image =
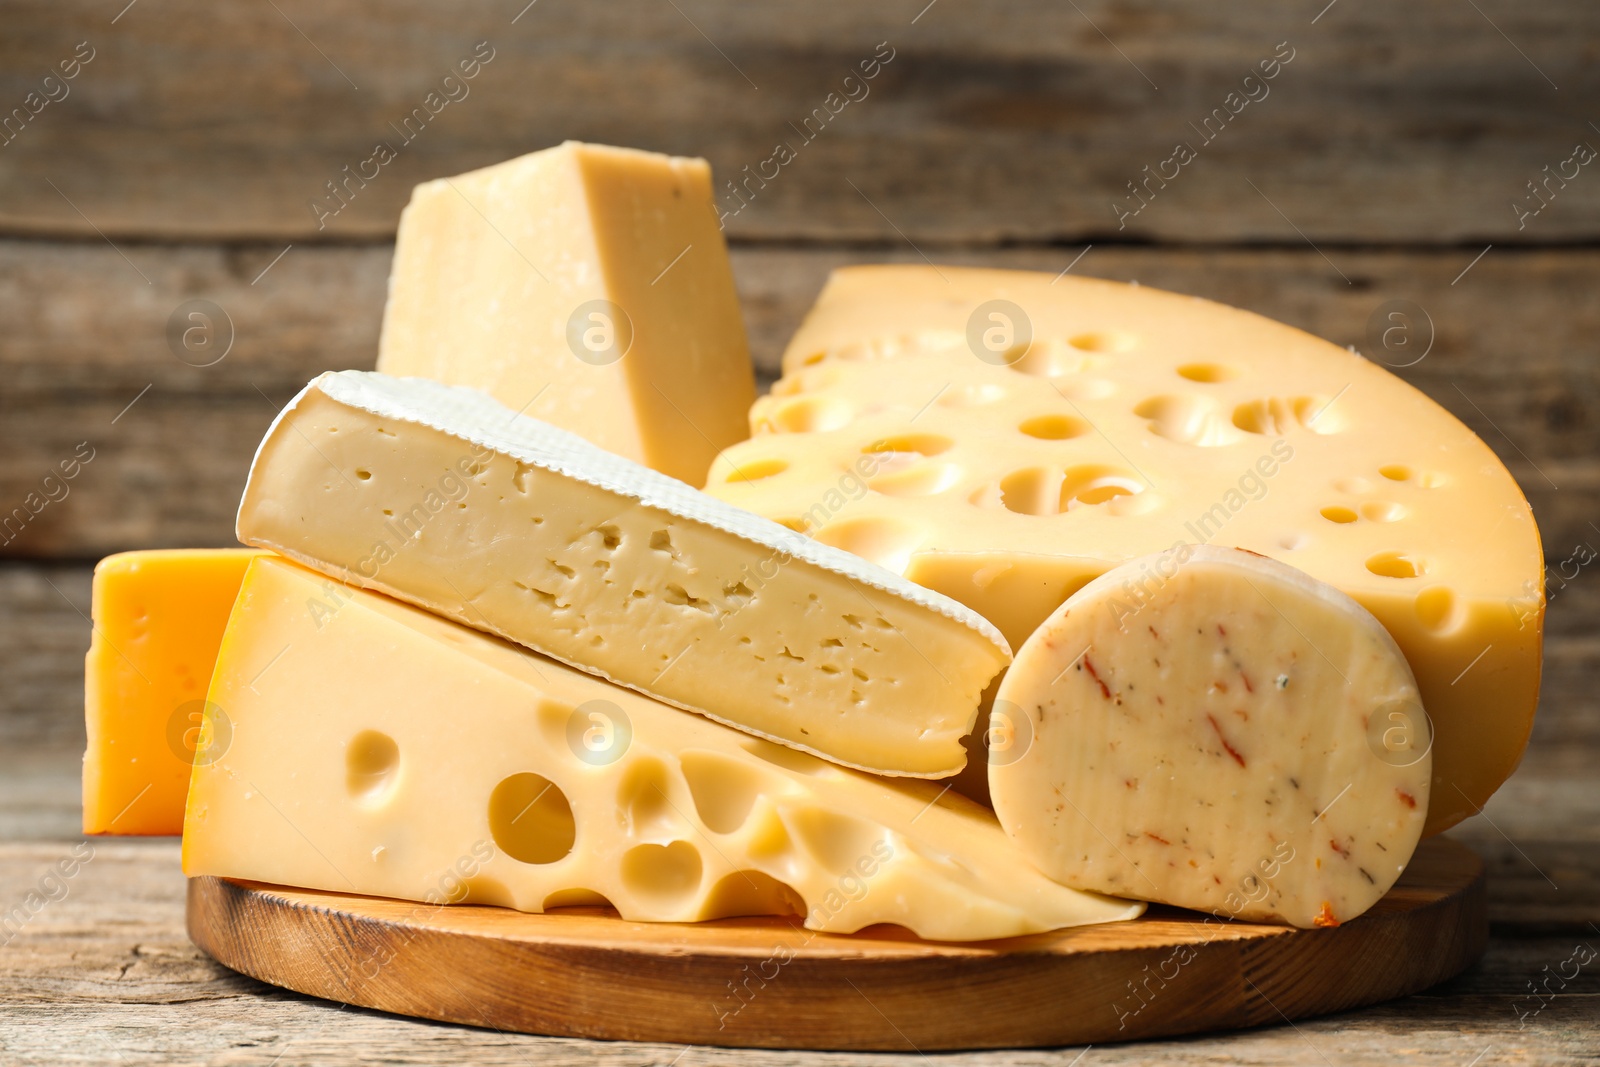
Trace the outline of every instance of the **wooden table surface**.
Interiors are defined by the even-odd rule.
[[[46,638],[54,685],[35,668],[35,695],[51,695],[53,717],[16,715],[35,727],[0,739],[8,758],[0,798],[0,895],[10,908],[35,891],[51,897],[0,951],[0,1063],[246,1064],[423,1063],[636,1065],[917,1063],[921,1053],[869,1055],[747,1051],[542,1038],[425,1022],[315,1000],[235,975],[194,949],[184,932],[184,883],[175,839],[100,839],[70,880],[40,882],[59,860],[84,856],[77,798],[79,749],[72,743],[77,654],[83,649],[81,620],[58,598],[30,614]],[[1479,816],[1451,833],[1484,855],[1490,869],[1491,944],[1482,963],[1439,987],[1396,1002],[1301,1023],[1165,1042],[962,1055],[961,1061],[999,1065],[1199,1063],[1324,1064],[1593,1064],[1600,1053],[1600,794],[1594,786],[1596,752],[1543,745]],[[55,569],[48,576],[71,598],[87,594],[83,570]],[[11,569],[0,573],[11,586],[45,576]],[[9,649],[3,666],[9,678],[25,668]]]
[[[754,355],[765,376],[831,267],[870,261],[952,262],[1080,273],[1195,293],[1271,315],[1381,360],[1482,434],[1527,492],[1544,536],[1551,594],[1542,703],[1527,760],[1481,815],[1453,831],[1489,862],[1492,940],[1484,962],[1446,985],[1396,1003],[1295,1025],[1163,1043],[973,1055],[987,1063],[1483,1064],[1600,1062],[1600,584],[1592,572],[1600,525],[1600,169],[1570,160],[1600,144],[1600,13],[1581,0],[1517,6],[1506,0],[1262,0],[1210,5],[1161,0],[819,2],[711,0],[510,0],[208,4],[195,0],[23,0],[7,5],[0,40],[0,489],[0,1063],[548,1063],[552,1064],[917,1063],[923,1057],[774,1053],[552,1040],[413,1021],[311,1000],[238,977],[201,956],[185,938],[176,841],[80,842],[81,674],[93,560],[121,548],[227,544],[250,453],[278,406],[321,369],[372,366],[397,213],[412,186],[574,137],[709,157],[720,182],[745,175],[788,139],[797,157],[742,201],[720,190]],[[173,339],[174,313],[197,298],[216,306],[219,361],[204,366]],[[481,41],[492,54],[467,89],[406,136],[402,124]],[[1172,156],[1176,140],[1197,144],[1197,158],[1139,202],[1127,186]],[[376,178],[328,192],[379,140],[400,149]],[[1377,348],[1386,304],[1415,304],[1406,349]],[[84,446],[94,457],[63,490],[44,477]],[[1264,95],[1243,78],[1273,56],[1283,58]],[[1211,137],[1200,128],[1221,107],[1226,130]],[[876,55],[874,78],[844,80]],[[73,877],[46,877],[64,859]]]

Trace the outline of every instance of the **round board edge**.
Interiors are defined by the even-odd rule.
[[[552,1036],[724,1046],[828,1050],[922,1051],[1075,1045],[1244,1028],[1334,1012],[1418,992],[1463,971],[1483,954],[1488,936],[1484,864],[1469,848],[1447,838],[1424,840],[1396,887],[1366,915],[1334,929],[1308,930],[1210,920],[1200,914],[1155,906],[1142,919],[973,945],[923,942],[893,928],[846,936],[819,934],[770,917],[691,924],[631,923],[596,908],[535,915],[482,906],[443,906],[203,877],[188,880],[187,925],[192,942],[225,966],[268,983],[339,1002],[440,1021]]]

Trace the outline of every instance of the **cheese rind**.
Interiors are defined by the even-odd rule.
[[[1248,312],[1141,286],[1022,272],[900,266],[837,270],[784,356],[785,376],[751,411],[757,437],[729,449],[713,467],[706,489],[719,497],[870,557],[985,614],[1016,648],[1067,596],[1114,565],[1182,543],[1237,546],[1279,559],[1341,589],[1378,617],[1406,653],[1437,731],[1430,834],[1475,813],[1517,765],[1528,739],[1538,696],[1544,607],[1542,549],[1531,511],[1515,481],[1485,443],[1427,396],[1352,352]],[[879,459],[865,490],[836,510],[813,511],[817,495],[866,454]],[[1027,320],[1028,344],[994,353],[984,342],[1008,339],[1000,323]],[[731,476],[753,468],[775,472],[753,482]]]
[[[1031,860],[1054,879],[1080,888],[1131,895],[1234,918],[1283,922],[1300,927],[1335,925],[1361,914],[1393,886],[1417,846],[1429,801],[1431,741],[1411,670],[1387,631],[1352,599],[1284,564],[1238,550],[1187,546],[1115,568],[1074,594],[1023,645],[1000,687],[993,713],[1007,744],[991,749],[990,792],[1000,822]]]
[[[830,548],[595,447],[575,436],[515,414],[475,391],[348,370],[318,378],[284,409],[258,451],[238,517],[240,540],[275,550],[348,582],[379,589],[693,711],[841,763],[886,774],[938,778],[959,771],[981,691],[1010,658],[999,632],[971,610],[838,549]]]
[[[125,552],[104,558],[95,567],[92,591],[93,638],[85,660],[85,719],[87,738],[82,781],[84,834],[175,835],[181,832],[193,748],[202,723],[201,709],[230,611],[249,562],[262,553],[253,549],[175,549]]]
[[[379,371],[482,388],[512,408],[584,436],[598,445],[697,486],[717,450],[743,438],[755,384],[740,309],[713,202],[710,169],[706,161],[568,141],[561,145],[463,175],[420,184],[401,216],[377,363]]]
[[[1012,848],[990,813],[929,783],[885,780],[842,768],[724,727],[375,593],[347,587],[330,617],[308,607],[326,595],[321,576],[270,556],[252,565],[221,650],[210,700],[232,723],[228,745],[196,762],[184,838],[184,872],[408,899],[496,904],[533,912],[573,903],[609,903],[629,920],[683,922],[746,914],[803,914],[810,929],[848,933],[876,923],[896,923],[932,940],[986,939],[1138,916],[1143,906],[1065,888],[1031,869]]]

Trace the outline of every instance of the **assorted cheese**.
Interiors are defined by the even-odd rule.
[[[991,813],[930,783],[886,780],[848,770],[708,721],[375,593],[345,587],[336,613],[321,615],[325,578],[285,561],[266,557],[251,566],[221,649],[209,700],[231,720],[228,743],[195,764],[184,839],[184,871],[415,900],[487,903],[536,912],[568,904],[610,904],[626,919],[679,922],[739,915],[795,915],[814,931],[851,932],[876,923],[896,923],[927,939],[986,939],[1136,917],[1143,906],[1066,888],[1036,872],[1009,843]]]
[[[86,834],[159,835],[180,834],[192,755],[202,727],[202,710],[219,644],[248,562],[262,553],[248,549],[130,551],[102,559],[95,569],[92,590],[93,635],[85,663],[85,718],[87,737],[83,774],[83,829]]]
[[[1040,870],[1067,885],[1183,906],[1229,918],[1285,922],[1300,927],[1336,925],[1362,913],[1388,891],[1407,865],[1423,830],[1432,772],[1431,743],[1412,671],[1388,632],[1350,597],[1284,564],[1234,549],[1187,546],[1116,567],[1072,595],[1022,646],[996,697],[991,731],[1002,730],[1008,743],[989,764],[991,796],[1002,825]]]
[[[981,690],[1009,660],[1009,649],[995,628],[969,609],[854,555],[816,542],[508,409],[475,391],[349,370],[319,377],[283,409],[256,456],[238,517],[240,541],[279,552],[345,581],[394,595],[690,710],[843,764],[892,775],[944,777],[961,769]]]
[[[750,412],[755,438],[726,450],[710,473],[707,492],[876,561],[981,612],[1017,647],[1073,592],[1117,564],[1182,543],[1236,546],[1279,559],[1339,588],[1380,619],[1407,656],[1436,733],[1428,833],[1475,813],[1516,766],[1529,736],[1538,691],[1543,603],[1541,546],[1529,507],[1511,476],[1481,439],[1420,392],[1351,352],[1253,314],[1157,290],[1069,276],[943,267],[883,266],[837,270],[784,355],[784,377]]]
[[[243,549],[123,553],[97,566],[86,680],[85,833],[183,834],[184,872],[433,902],[496,904],[528,911],[606,904],[627,920],[682,922],[742,915],[798,916],[810,930],[846,933],[889,922],[930,940],[986,940],[1137,917],[1147,901],[1310,928],[1349,922],[1390,890],[1421,839],[1475,812],[1519,762],[1537,701],[1543,619],[1542,555],[1528,503],[1487,446],[1426,397],[1357,355],[1255,315],[1174,294],[1080,278],[933,266],[840,269],[783,355],[783,378],[759,400],[706,162],[571,142],[417,189],[401,220],[377,369],[319,376],[280,412],[258,449],[237,518]]]
[[[378,370],[486,389],[509,407],[583,435],[608,450],[698,486],[718,450],[746,437],[746,414],[756,393],[746,337],[705,160],[571,142],[466,174],[419,184],[401,217],[378,356]]]

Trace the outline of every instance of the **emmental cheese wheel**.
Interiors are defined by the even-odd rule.
[[[998,692],[990,730],[1005,736],[991,751],[990,786],[996,814],[1021,849],[1044,872],[1067,885],[1168,903],[1228,918],[1282,922],[1299,927],[1338,925],[1363,913],[1395,883],[1423,832],[1432,771],[1431,736],[1412,673],[1392,638],[1373,616],[1346,595],[1281,563],[1235,549],[1187,546],[1115,568],[1076,593],[1024,644]]]
[[[1407,655],[1437,732],[1429,834],[1474,814],[1517,765],[1528,739],[1538,695],[1544,603],[1541,543],[1526,499],[1492,450],[1446,410],[1375,362],[1278,322],[1197,298],[1083,277],[916,265],[837,270],[784,356],[784,376],[750,412],[755,437],[725,451],[710,471],[707,492],[884,564],[979,611],[1016,647],[1073,592],[1117,564],[1182,543],[1239,546],[1281,560],[1345,591],[1380,620]]]

